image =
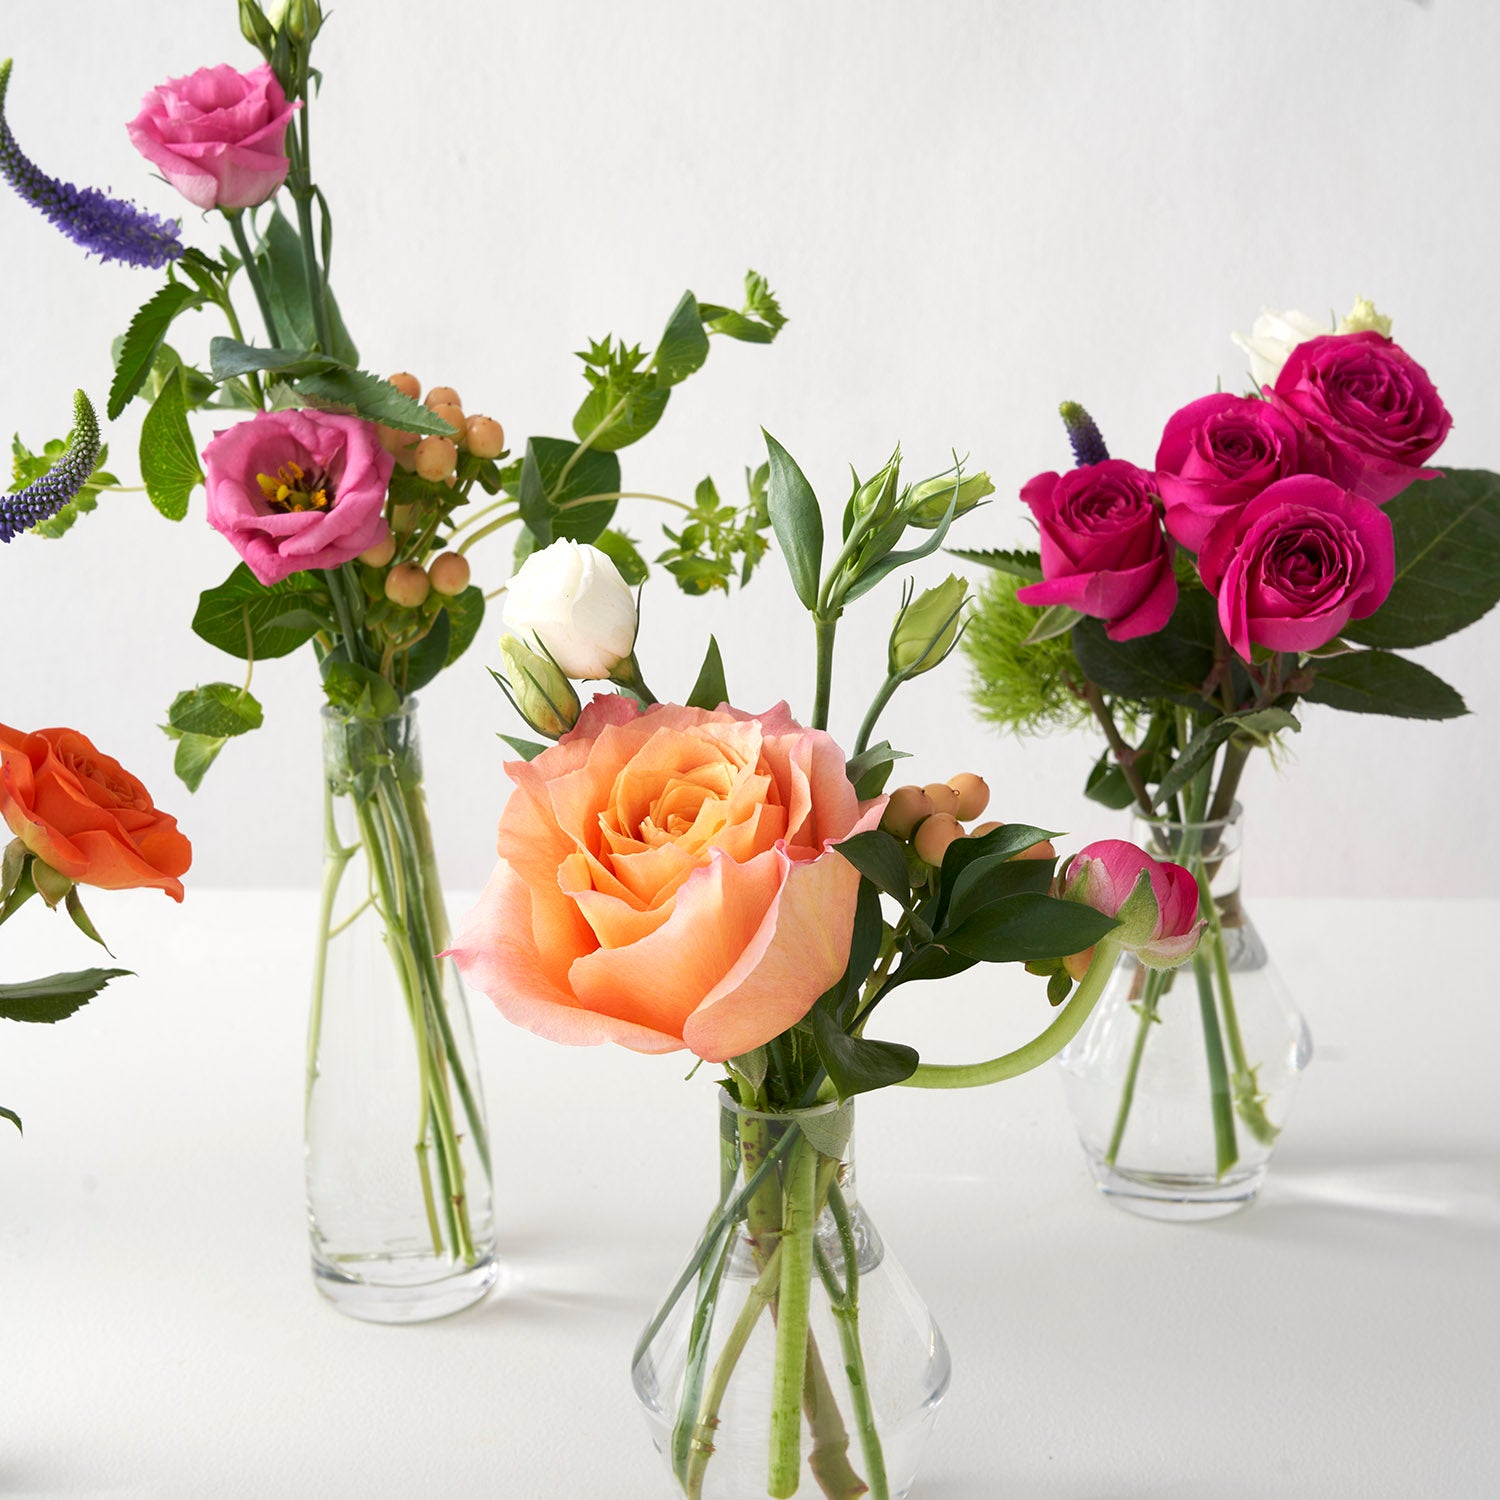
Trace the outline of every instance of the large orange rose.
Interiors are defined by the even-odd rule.
[[[76,883],[108,889],[157,888],[181,902],[184,892],[179,878],[191,865],[191,845],[172,817],[157,809],[143,784],[74,729],[49,729],[26,735],[0,724],[0,813],[14,835],[39,859]]]
[[[601,695],[585,710],[574,731],[533,761],[506,764],[516,786],[498,826],[499,865],[451,951],[461,970],[511,1020],[555,1041],[581,1045],[612,1041],[646,1053],[686,1048],[717,1063],[763,1044],[797,1022],[846,969],[860,876],[833,846],[877,822],[884,802],[861,809],[839,748],[827,734],[795,725],[785,704],[759,716],[665,705],[642,710],[623,697]]]

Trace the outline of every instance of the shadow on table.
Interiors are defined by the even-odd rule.
[[[986,1500],[992,1496],[1025,1496],[1027,1500],[1201,1500],[1206,1490],[1200,1481],[1185,1480],[1164,1485],[1124,1485],[1117,1475],[1100,1478],[1059,1478],[1055,1484],[1029,1479],[1023,1482],[1008,1479],[1002,1474],[989,1472],[982,1475],[968,1474],[919,1478],[915,1491],[924,1500]],[[1221,1487],[1223,1475],[1214,1475],[1214,1500],[1266,1500],[1265,1490],[1228,1491]]]

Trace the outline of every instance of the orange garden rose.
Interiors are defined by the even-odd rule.
[[[841,840],[877,824],[884,800],[862,807],[845,773],[845,756],[829,735],[797,726],[784,703],[759,716],[661,705],[642,710],[623,696],[599,696],[584,711],[575,730],[532,761],[506,764],[516,788],[501,818],[497,843],[500,863],[451,951],[466,979],[486,993],[509,1019],[555,1041],[583,1045],[612,1041],[645,1053],[687,1048],[710,1062],[724,1061],[767,1042],[797,1022],[845,971],[860,875],[833,847]]]
[[[0,724],[0,813],[13,834],[41,861],[76,883],[107,889],[156,888],[180,902],[184,895],[180,877],[190,867],[192,847],[172,817],[158,810],[142,783],[75,730],[63,728],[24,734]]]

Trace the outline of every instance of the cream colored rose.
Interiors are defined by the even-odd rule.
[[[539,642],[567,677],[576,680],[607,680],[633,650],[638,622],[635,597],[608,556],[593,546],[562,539],[529,556],[507,586],[503,614],[506,625],[526,643]]]

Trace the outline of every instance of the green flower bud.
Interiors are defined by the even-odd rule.
[[[951,575],[944,583],[924,591],[914,599],[905,600],[895,623],[889,642],[888,667],[890,675],[919,675],[938,665],[953,648],[961,627],[961,616],[968,597],[968,585],[965,579]]]
[[[555,741],[575,726],[581,712],[581,704],[573,685],[551,658],[534,651],[515,636],[507,634],[499,643],[505,672],[496,675],[519,713],[534,730]]]
[[[850,510],[855,519],[873,518],[877,526],[892,518],[896,505],[900,473],[900,452],[898,448],[886,465],[855,491],[850,503]]]
[[[241,32],[247,42],[269,59],[275,40],[275,27],[265,14],[257,0],[239,0],[239,19]]]
[[[1336,331],[1339,335],[1365,331],[1375,331],[1386,337],[1390,336],[1392,321],[1390,317],[1379,314],[1370,299],[1358,298],[1349,314],[1339,321]]]
[[[936,529],[942,522],[953,499],[956,477],[951,475],[926,480],[911,489],[905,501],[905,518],[910,525],[929,530]],[[987,473],[982,472],[961,479],[957,484],[958,494],[953,512],[955,518],[972,510],[986,497],[994,492],[994,487]]]

